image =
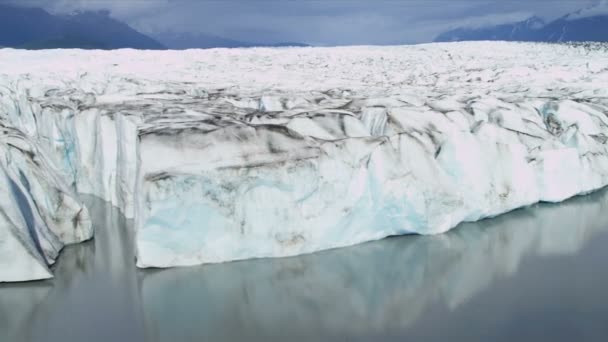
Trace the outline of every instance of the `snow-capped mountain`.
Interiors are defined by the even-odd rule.
[[[608,15],[604,15],[600,14],[591,16],[583,15],[586,11],[581,10],[576,12],[566,15],[556,20],[546,23],[541,19],[537,17],[532,17],[523,21],[514,23],[480,28],[467,28],[463,27],[454,29],[443,33],[437,36],[435,42],[465,41],[496,40],[511,41],[552,42],[564,42],[568,41],[577,42],[585,41],[608,42]]]

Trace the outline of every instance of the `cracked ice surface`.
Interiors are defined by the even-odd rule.
[[[433,234],[445,232],[463,221],[474,221],[542,201],[556,202],[604,187],[608,182],[608,116],[608,52],[603,44],[565,45],[477,42],[394,47],[293,48],[283,49],[224,49],[179,51],[0,51],[0,115],[2,122],[20,131],[49,161],[50,169],[67,189],[108,199],[135,221],[138,266],[143,267],[168,267],[260,257],[288,256],[359,243],[398,234]]]

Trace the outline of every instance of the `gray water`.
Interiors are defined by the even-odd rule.
[[[395,340],[434,341],[608,341],[608,191],[602,191],[557,205],[544,204],[512,212],[497,218],[463,225],[447,234],[429,237],[415,236],[396,237],[357,246],[292,258],[264,259],[196,267],[160,270],[137,270],[134,265],[132,236],[119,212],[99,200],[87,198],[96,226],[95,241],[66,248],[54,269],[56,277],[49,281],[0,285],[0,341],[213,341],[218,340],[305,341],[344,340],[370,341]]]

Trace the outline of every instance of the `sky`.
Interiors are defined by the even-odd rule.
[[[379,0],[152,0],[0,0],[28,6],[41,7],[53,13],[64,13],[79,10],[109,10],[112,16],[125,22],[142,32],[152,35],[156,32],[171,31],[209,34],[237,40],[260,43],[299,42],[315,45],[347,45],[419,43],[432,41],[436,35],[449,29],[462,26],[477,27],[518,21],[536,15],[546,20],[552,20],[585,7],[581,15],[603,13],[608,13],[608,0]]]

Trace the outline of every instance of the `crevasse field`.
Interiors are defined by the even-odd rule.
[[[49,268],[64,245],[84,241],[94,236],[90,216],[79,195],[90,194],[113,203],[131,221],[136,233],[136,258],[138,267],[172,267],[252,258],[296,255],[404,234],[439,234],[463,222],[491,217],[541,201],[558,202],[608,185],[608,48],[600,44],[566,45],[482,42],[391,47],[298,48],[159,51],[0,50],[0,276],[0,281],[21,281],[53,277]]]

